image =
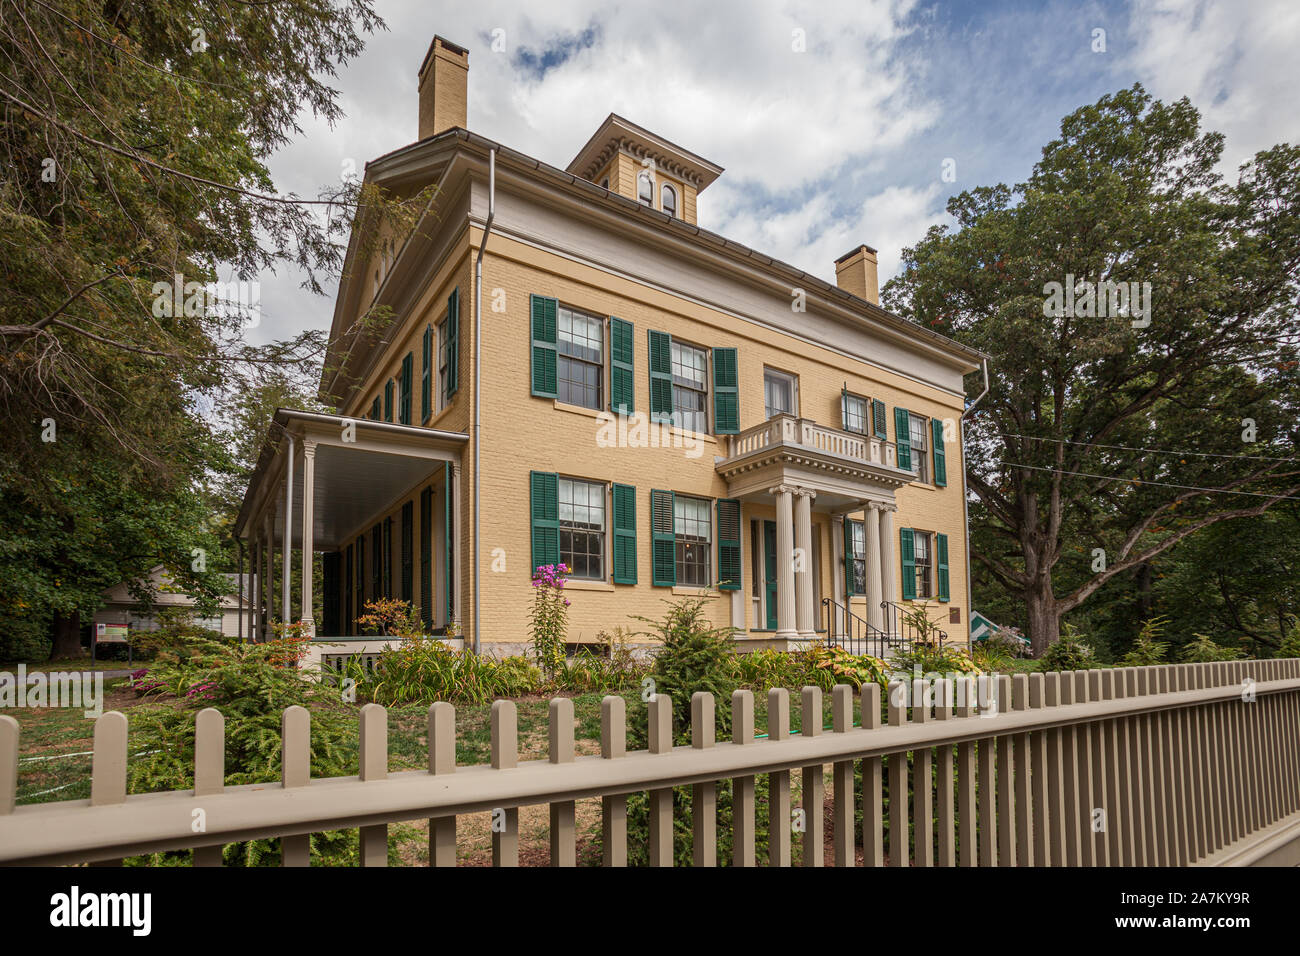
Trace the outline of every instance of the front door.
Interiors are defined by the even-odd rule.
[[[766,611],[766,627],[770,630],[777,630],[777,570],[776,547],[776,523],[772,521],[764,521],[764,530],[765,605]]]

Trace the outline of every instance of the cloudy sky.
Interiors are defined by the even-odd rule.
[[[1022,182],[1067,112],[1138,81],[1163,100],[1189,96],[1210,127],[1226,134],[1225,174],[1260,148],[1300,140],[1296,49],[1300,42],[1300,3],[1295,0],[1134,0],[1130,2],[849,0],[837,3],[766,0],[643,3],[602,0],[454,4],[416,0],[375,0],[387,26],[334,81],[347,117],[333,129],[304,114],[303,136],[269,163],[281,191],[313,196],[345,170],[417,139],[417,69],[435,32],[470,49],[468,128],[563,169],[611,110],[725,167],[724,175],[699,199],[699,224],[832,281],[834,258],[863,241],[880,251],[882,281],[897,270],[900,249],[917,241],[931,224],[945,221],[948,196],[979,184]],[[329,324],[334,299],[304,293],[295,274],[263,275],[261,340]]]

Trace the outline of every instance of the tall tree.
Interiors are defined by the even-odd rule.
[[[243,335],[258,313],[252,287],[211,287],[218,278],[250,282],[280,262],[302,268],[312,289],[342,261],[339,243],[355,209],[355,188],[311,200],[279,195],[263,162],[298,131],[298,110],[308,109],[332,122],[341,114],[328,78],[362,47],[362,34],[383,26],[368,0],[283,0],[273,3],[184,0],[0,0],[0,261],[0,581],[0,633],[53,624],[56,655],[77,651],[79,620],[98,605],[103,588],[142,575],[159,562],[202,591],[220,586],[193,553],[220,550],[212,535],[213,481],[234,466],[204,414],[223,394],[244,392],[282,365],[320,362],[325,346],[323,330],[258,350]]]
[[[982,349],[993,357],[990,394],[972,415],[968,432],[968,482],[982,520],[972,555],[993,579],[1020,597],[1036,654],[1058,638],[1061,616],[1084,605],[1107,581],[1136,569],[1203,528],[1229,519],[1256,516],[1300,492],[1294,415],[1297,281],[1300,271],[1300,149],[1284,144],[1258,154],[1229,185],[1216,172],[1223,136],[1199,130],[1200,115],[1186,99],[1165,105],[1136,85],[1068,115],[1026,183],[977,188],[953,197],[947,206],[957,228],[936,227],[904,254],[903,273],[885,286],[886,303],[914,320]]]

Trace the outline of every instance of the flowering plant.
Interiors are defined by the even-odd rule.
[[[570,602],[564,595],[564,586],[571,569],[565,563],[536,567],[532,580],[534,596],[531,618],[531,635],[534,660],[548,679],[553,679],[565,662],[565,638],[567,630],[567,612]]]

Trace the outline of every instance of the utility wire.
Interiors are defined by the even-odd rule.
[[[1184,451],[1084,442],[1040,436],[1032,436],[1010,433],[1006,437],[1108,449],[1112,449],[1179,456],[1190,456],[1280,462],[1298,462],[1300,458],[1244,455],[1236,455],[1224,453],[1211,453],[1192,451]]]
[[[1048,472],[1107,481],[1149,485],[1202,492],[1209,494],[1221,494],[1260,497],[1281,500],[1300,501],[1300,496],[1285,495],[1224,489],[1207,488],[1183,485],[1131,477],[1107,476],[1069,471],[1054,468],[1003,461],[1003,466]]]

